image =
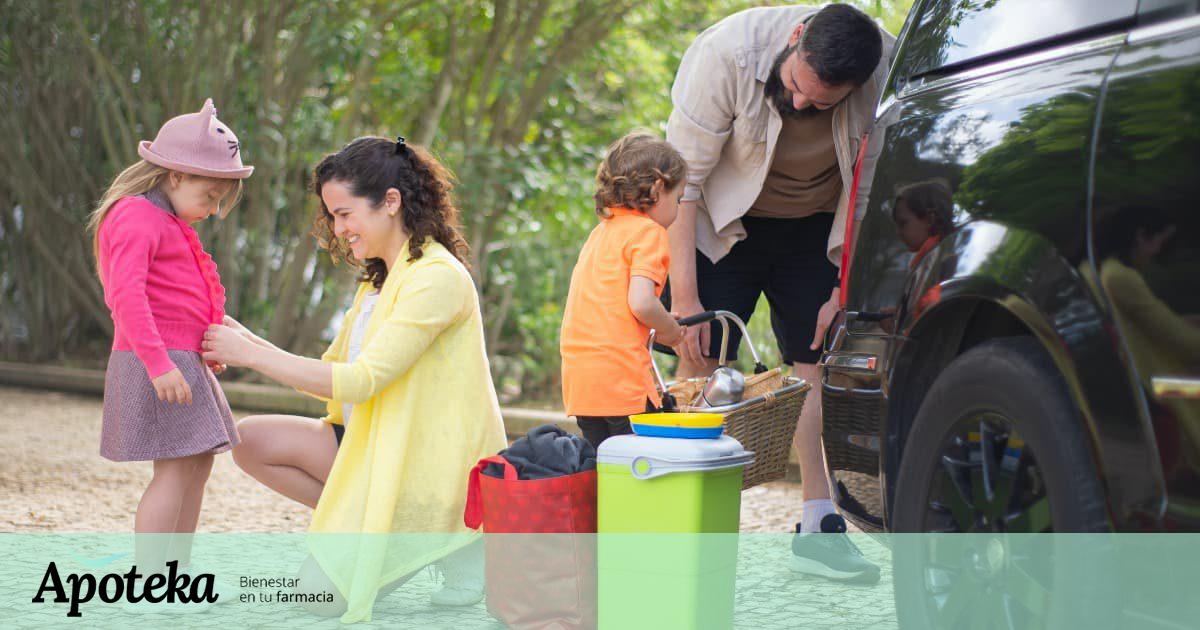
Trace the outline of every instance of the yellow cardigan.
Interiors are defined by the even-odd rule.
[[[419,260],[409,261],[407,246],[391,268],[366,329],[362,350],[354,363],[345,363],[349,333],[370,285],[363,282],[336,338],[321,360],[333,362],[333,392],[325,422],[342,423],[341,404],[353,403],[352,417],[313,516],[308,536],[310,550],[349,603],[343,622],[370,620],[371,608],[379,588],[440,558],[476,537],[463,523],[469,469],[481,458],[495,454],[506,446],[503,424],[486,356],[480,307],[469,271],[443,246],[429,239]]]
[[[1146,386],[1150,389],[1150,377],[1162,374],[1186,374],[1195,369],[1194,363],[1200,358],[1200,330],[1170,308],[1165,302],[1155,295],[1141,273],[1115,258],[1108,258],[1100,264],[1100,279],[1115,307],[1117,319],[1127,340],[1140,376]]]

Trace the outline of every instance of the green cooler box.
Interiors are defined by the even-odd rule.
[[[714,439],[679,439],[625,435],[605,439],[598,452],[598,568],[599,626],[603,629],[667,628],[727,628],[732,625],[742,472],[754,457],[729,435]]]

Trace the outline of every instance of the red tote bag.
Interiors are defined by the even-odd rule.
[[[464,521],[472,530],[482,526],[485,533],[486,591],[488,613],[512,628],[522,630],[593,629],[596,625],[596,554],[594,534],[596,530],[597,475],[595,470],[546,479],[520,480],[513,466],[500,455],[481,459],[471,471]],[[492,462],[504,468],[504,479],[483,475],[483,469]]]

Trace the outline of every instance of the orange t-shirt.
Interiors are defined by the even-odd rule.
[[[637,320],[627,304],[631,276],[643,276],[655,282],[655,293],[660,295],[668,274],[669,250],[666,229],[641,212],[627,208],[610,208],[611,218],[603,219],[591,233],[581,252],[572,275],[561,331],[562,385],[566,414],[578,416],[618,416],[645,412],[647,400],[660,405],[651,370],[651,360],[646,346],[649,328]]]

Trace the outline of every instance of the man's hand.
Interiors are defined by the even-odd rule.
[[[675,348],[681,359],[697,364],[702,364],[710,342],[710,327],[708,323],[684,327],[682,339]],[[674,305],[673,311],[679,319],[700,313],[705,310],[698,300]],[[666,346],[671,344],[664,342]]]
[[[810,350],[816,350],[821,347],[826,332],[831,325],[840,308],[839,303],[839,289],[835,287],[832,291],[829,300],[820,307],[818,314],[817,321],[812,342],[810,346]]]

